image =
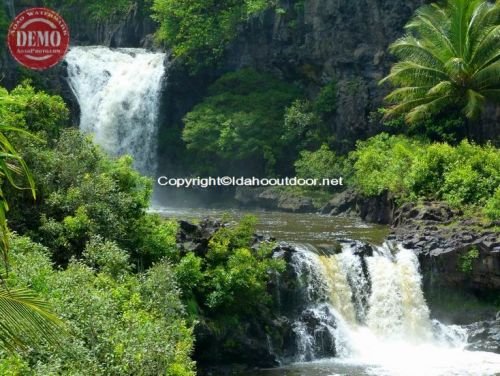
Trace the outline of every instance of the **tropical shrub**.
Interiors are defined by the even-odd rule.
[[[219,229],[209,241],[209,249],[207,255],[202,259],[192,254],[187,254],[176,268],[176,274],[180,280],[183,287],[183,296],[194,298],[206,315],[215,321],[228,316],[233,317],[259,319],[268,311],[271,299],[266,288],[274,272],[283,271],[284,263],[271,257],[274,244],[263,243],[256,247],[252,247],[255,230],[256,218],[249,216],[243,218],[236,225]]]
[[[497,188],[494,194],[488,201],[486,205],[485,212],[486,215],[492,220],[500,221],[500,187],[498,188]]]
[[[316,179],[320,182],[324,179],[334,179],[343,177],[344,169],[344,158],[339,157],[324,143],[319,149],[313,152],[307,151],[303,151],[300,153],[300,157],[295,163],[295,168],[297,177],[307,179]],[[328,190],[328,187],[323,188]]]
[[[248,69],[224,75],[210,87],[208,96],[187,115],[184,120],[185,126],[183,138],[196,161],[199,173],[212,174],[222,173],[227,174],[244,172],[249,175],[272,174],[288,163],[288,159],[293,153],[284,134],[285,128],[283,118],[286,107],[299,97],[300,91],[293,85],[283,82],[268,74],[264,74]]]
[[[500,184],[500,151],[492,145],[481,146],[465,141],[454,147],[444,143],[435,143],[431,144],[409,139],[403,136],[390,136],[382,134],[363,142],[359,142],[356,151],[352,153],[350,157],[354,162],[354,182],[365,195],[377,195],[385,191],[389,191],[399,198],[416,200],[421,199],[443,200],[456,207],[464,207],[469,205],[487,207],[486,212],[494,218],[496,190]]]
[[[25,237],[16,237],[13,242],[12,261],[12,274],[9,280],[10,286],[30,286],[51,303],[55,310],[66,322],[71,334],[58,346],[48,345],[41,349],[21,353],[22,358],[4,358],[0,360],[0,370],[3,364],[13,365],[34,375],[64,374],[79,375],[151,375],[164,374],[174,376],[194,376],[194,363],[189,359],[193,344],[191,330],[185,323],[183,309],[170,265],[162,261],[143,274],[135,275],[128,271],[132,268],[126,263],[127,253],[114,244],[97,239],[92,240],[81,261],[72,260],[65,270],[53,269],[49,250]]]
[[[366,141],[361,141],[357,143],[357,147],[351,158],[354,159],[355,181],[361,192],[369,196],[378,195],[385,191],[390,191],[397,195],[404,195],[408,193],[405,179],[406,175],[412,166],[416,156],[416,152],[422,147],[419,143],[402,136],[390,136],[386,134],[380,134]]]

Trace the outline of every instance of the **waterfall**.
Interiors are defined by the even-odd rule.
[[[348,359],[357,358],[372,359],[378,349],[397,348],[410,345],[415,346],[431,344],[452,348],[463,348],[466,342],[464,331],[457,327],[449,327],[431,320],[430,313],[421,288],[422,282],[417,258],[413,252],[398,246],[394,247],[389,244],[372,248],[369,254],[356,243],[345,243],[340,254],[326,254],[309,245],[295,245],[295,251],[291,258],[291,266],[298,281],[302,297],[298,313],[294,321],[292,329],[295,335],[296,353],[295,360],[300,362],[332,357]]]
[[[131,155],[134,159],[135,168],[144,173],[153,174],[156,169],[157,133],[160,94],[165,70],[164,66],[165,54],[149,52],[142,49],[111,49],[100,46],[94,47],[72,47],[67,56],[69,84],[79,104],[81,112],[80,121],[80,130],[93,134],[95,140],[105,151],[114,156]]]

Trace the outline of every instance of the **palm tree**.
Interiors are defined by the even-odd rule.
[[[500,4],[498,0],[493,3],[486,0],[445,0],[443,5],[437,4],[426,5],[418,9],[414,17],[406,26],[407,34],[390,46],[390,50],[400,61],[393,66],[390,74],[380,82],[388,82],[399,87],[385,98],[394,105],[387,110],[386,117],[405,116],[407,123],[414,123],[438,114],[450,108],[459,108],[467,119],[475,119],[482,113],[486,100],[500,102]]]
[[[60,320],[49,311],[47,303],[41,300],[30,290],[21,288],[13,289],[8,288],[5,278],[8,272],[9,233],[7,225],[6,215],[9,209],[8,204],[0,184],[0,256],[5,269],[5,273],[0,273],[0,350],[13,351],[26,348],[43,340],[53,344],[58,342],[62,327]],[[22,175],[27,179],[31,193],[36,198],[35,188],[33,178],[21,156],[11,144],[4,132],[15,132],[30,136],[32,135],[21,128],[5,125],[0,125],[0,183],[6,181],[16,188],[25,189],[18,186],[15,179],[15,175]]]

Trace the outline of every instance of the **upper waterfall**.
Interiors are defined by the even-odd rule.
[[[111,49],[100,46],[93,47],[72,47],[67,56],[69,84],[79,103],[81,112],[80,125],[81,130],[94,135],[94,140],[109,153],[116,156],[127,154],[134,156],[135,168],[144,173],[154,173],[156,168],[157,134],[159,101],[165,69],[164,64],[165,54],[149,52],[142,49]]]

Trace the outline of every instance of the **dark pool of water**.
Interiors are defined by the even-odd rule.
[[[315,214],[304,214],[267,211],[230,209],[224,210],[186,208],[186,209],[155,207],[153,210],[168,218],[196,221],[206,217],[219,218],[228,216],[235,221],[247,214],[255,215],[258,219],[258,224],[257,228],[260,233],[268,234],[280,241],[307,243],[315,245],[330,244],[334,241],[344,239],[353,239],[365,241],[380,245],[388,234],[388,227],[384,226],[368,224],[358,219],[349,217],[334,217]]]

